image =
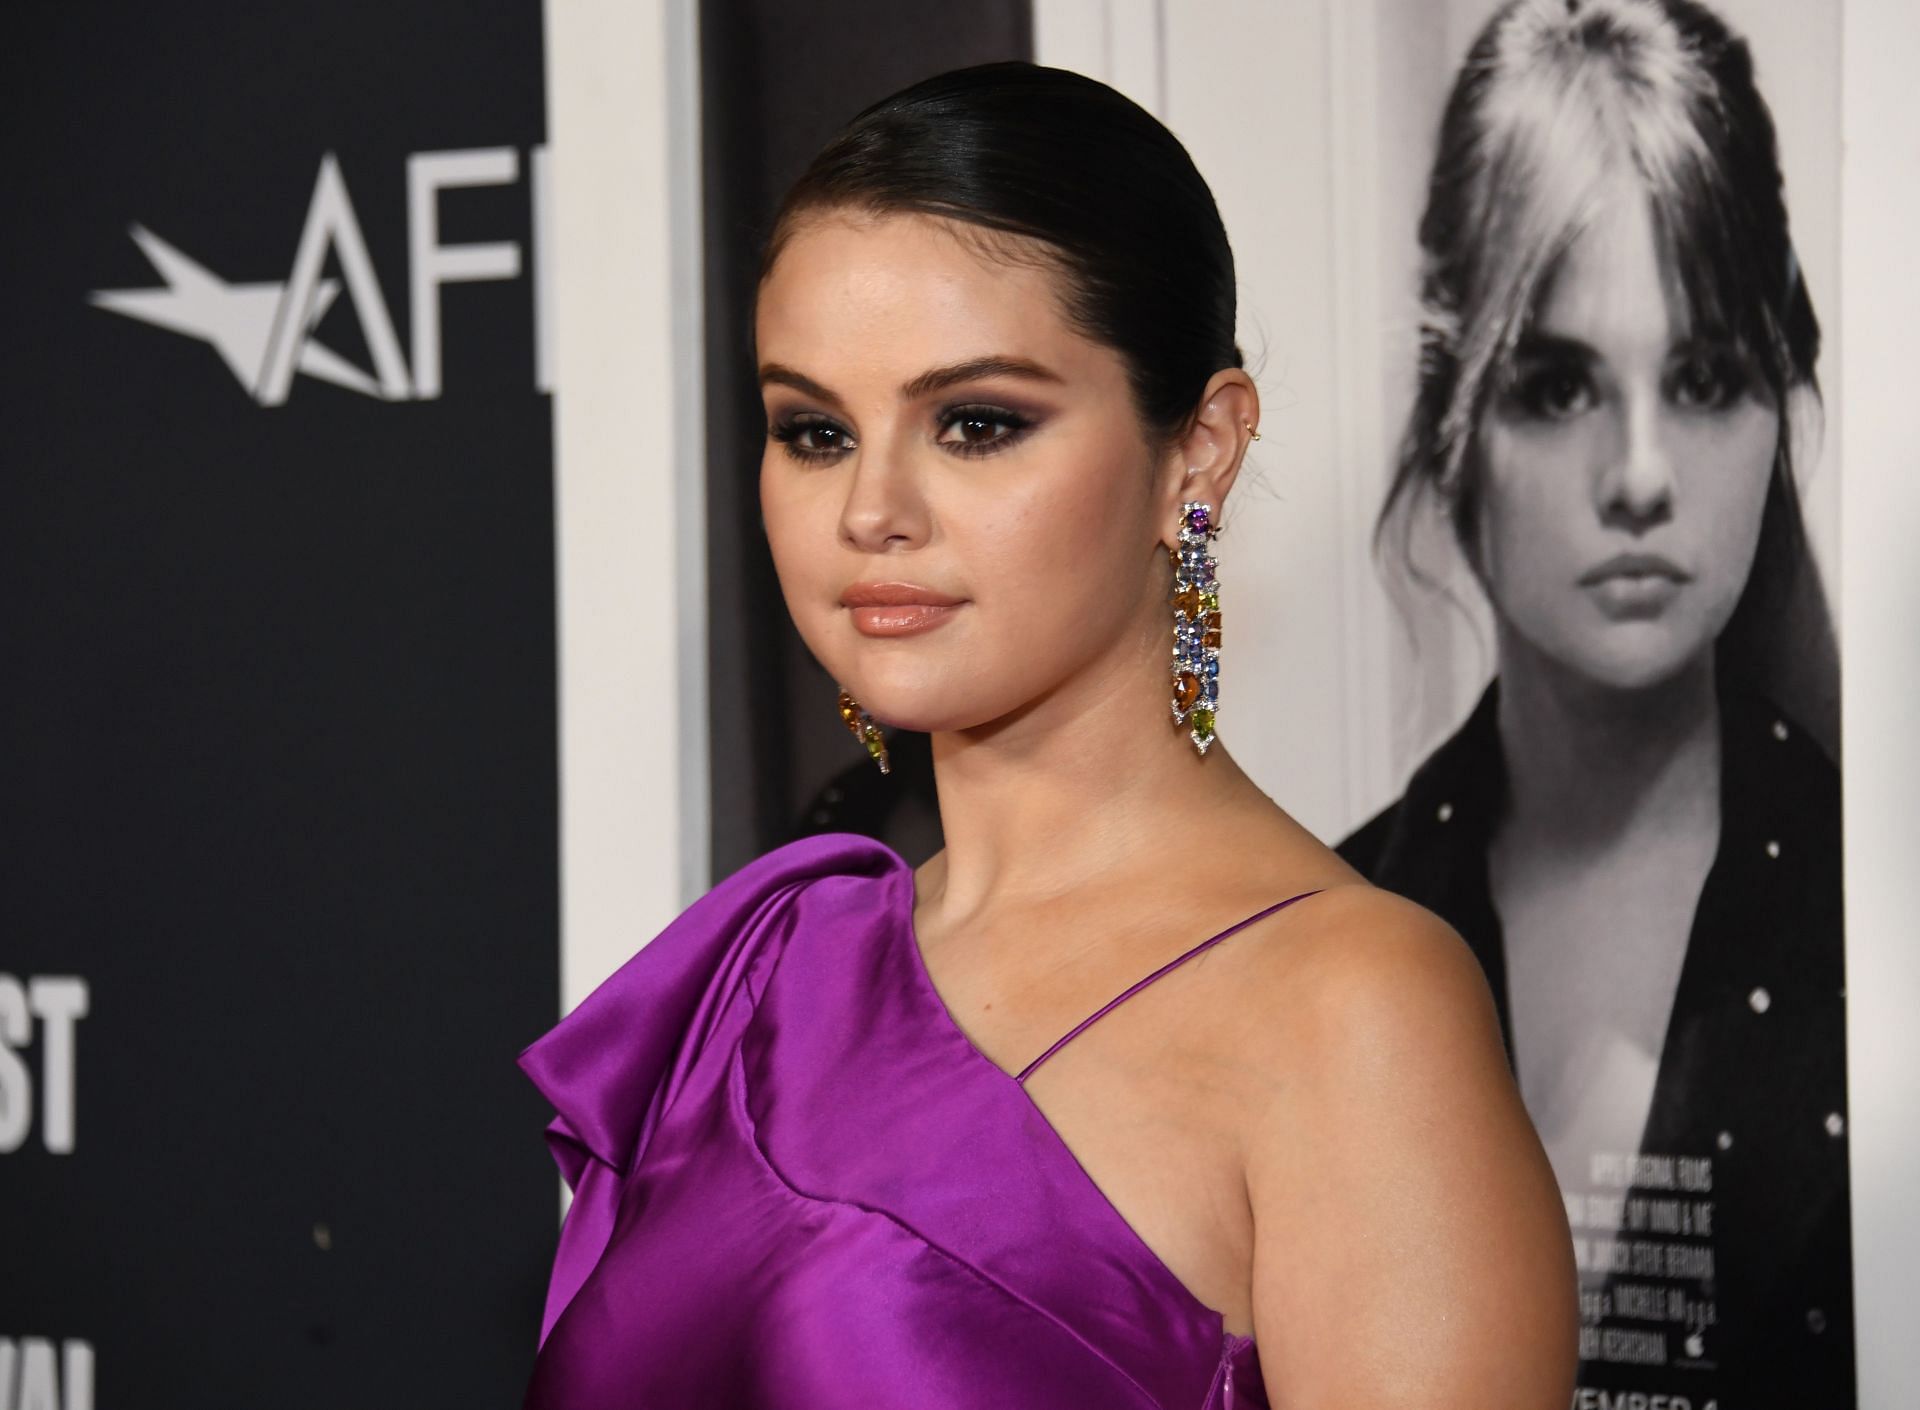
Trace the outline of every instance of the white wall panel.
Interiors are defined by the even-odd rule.
[[[697,15],[693,0],[557,0],[546,12],[553,238],[555,463],[560,678],[562,1001],[569,1010],[706,885],[707,837],[703,472],[697,115]]]
[[[1910,381],[1912,332],[1920,325],[1920,282],[1914,278],[1910,236],[1920,218],[1920,137],[1911,64],[1920,50],[1920,11],[1906,0],[1847,0],[1843,36],[1839,338],[1850,378],[1841,449],[1848,472],[1840,502],[1845,861],[1852,1179],[1860,1403],[1867,1410],[1902,1410],[1920,1403],[1920,1339],[1915,1336],[1914,1270],[1920,1262],[1920,1022],[1919,868],[1914,865],[1914,840],[1920,837],[1920,634],[1920,563],[1913,550],[1920,523],[1920,445]]]

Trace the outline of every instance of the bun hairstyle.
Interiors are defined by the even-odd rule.
[[[1376,534],[1377,547],[1394,537],[1410,577],[1429,580],[1413,560],[1411,533],[1420,499],[1437,498],[1470,565],[1475,562],[1480,483],[1476,433],[1559,261],[1601,203],[1627,183],[1645,193],[1662,256],[1684,301],[1683,315],[1698,332],[1733,342],[1748,358],[1779,419],[1778,445],[1753,572],[1722,642],[1722,658],[1780,649],[1779,617],[1798,613],[1789,600],[1812,601],[1829,644],[1832,630],[1806,544],[1793,472],[1792,390],[1816,391],[1820,328],[1791,239],[1771,115],[1757,88],[1748,47],[1711,10],[1690,0],[1513,0],[1498,10],[1474,42],[1445,108],[1420,231],[1422,322],[1417,392]]]
[[[1061,276],[1063,313],[1083,335],[1116,351],[1127,365],[1137,411],[1151,438],[1171,442],[1189,425],[1207,381],[1220,369],[1243,365],[1235,340],[1236,296],[1233,257],[1213,197],[1183,146],[1156,118],[1112,88],[1077,73],[1008,61],[957,70],[926,79],[867,108],[829,142],[791,189],[779,210],[760,273],[763,283],[795,229],[810,215],[833,210],[931,215],[1026,242],[984,239],[981,248],[996,258],[1041,258]]]

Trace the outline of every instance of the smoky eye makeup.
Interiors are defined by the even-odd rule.
[[[1036,415],[996,403],[969,401],[944,406],[933,415],[932,438],[943,451],[962,457],[978,457],[1002,452],[1026,437],[1041,419]],[[858,446],[852,432],[838,419],[819,412],[798,411],[778,414],[769,423],[767,436],[795,461],[818,464],[837,460]]]
[[[800,462],[822,462],[837,459],[856,447],[856,443],[850,431],[834,418],[815,412],[789,412],[773,416],[768,429],[769,439],[779,444],[790,457]]]
[[[1038,418],[1005,406],[986,402],[970,401],[946,406],[935,416],[936,443],[957,455],[976,456],[998,453],[1023,439],[1037,423]]]

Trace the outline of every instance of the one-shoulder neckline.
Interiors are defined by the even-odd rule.
[[[1020,1081],[981,1050],[955,1018],[934,983],[920,947],[914,917],[917,901],[917,887],[912,866],[887,844],[869,838],[891,858],[905,884],[902,889],[905,901],[897,932],[903,938],[912,974],[948,1032],[961,1042],[966,1053],[1000,1086],[1009,1090],[1044,1131],[1049,1142],[1105,1210],[1109,1218],[1133,1248],[1193,1310],[1213,1323],[1221,1339],[1231,1342],[1234,1355],[1255,1344],[1255,1337],[1232,1332],[1225,1327],[1225,1314],[1202,1301],[1147,1243],[1086,1169],[1074,1151]]]

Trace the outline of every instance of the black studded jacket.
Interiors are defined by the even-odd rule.
[[[1721,837],[1695,915],[1665,1038],[1639,1161],[1631,1169],[1600,1172],[1617,1183],[1620,1203],[1582,1193],[1567,1201],[1583,1278],[1580,1388],[1665,1394],[1673,1410],[1774,1406],[1851,1408],[1855,1403],[1846,1113],[1841,822],[1838,769],[1813,740],[1762,698],[1723,686]],[[1463,726],[1418,768],[1401,798],[1342,842],[1339,852],[1378,885],[1417,901],[1444,918],[1466,939],[1485,969],[1511,1051],[1511,1023],[1503,936],[1488,880],[1488,845],[1505,799],[1495,681]]]

